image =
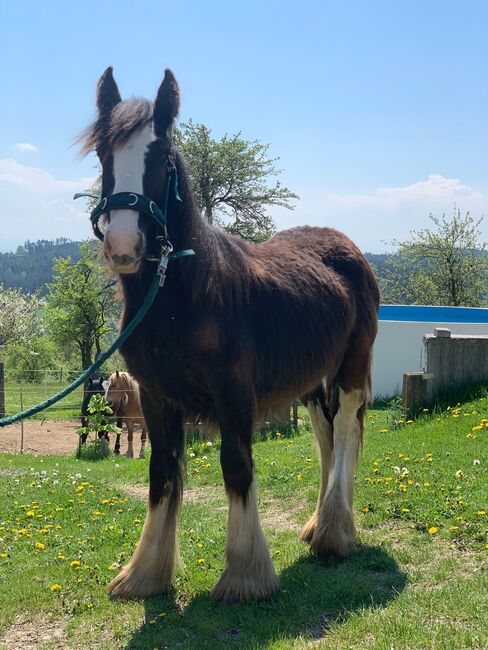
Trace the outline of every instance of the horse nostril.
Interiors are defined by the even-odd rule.
[[[134,265],[135,261],[135,259],[127,254],[122,254],[124,255],[112,255],[112,260],[116,265],[121,266],[130,266]]]

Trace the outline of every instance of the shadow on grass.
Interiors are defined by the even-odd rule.
[[[401,593],[407,583],[407,576],[401,572],[395,560],[381,547],[362,546],[347,562],[321,561],[311,556],[303,556],[280,574],[280,592],[270,602],[245,605],[223,606],[215,603],[208,592],[197,595],[187,604],[179,602],[176,591],[165,597],[150,598],[145,601],[145,622],[126,645],[127,649],[179,648],[198,649],[240,648],[244,649],[263,648],[273,641],[281,640],[287,648],[298,636],[310,640],[325,637],[330,629],[342,625],[356,610],[384,608]]]

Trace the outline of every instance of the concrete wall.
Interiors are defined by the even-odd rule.
[[[488,309],[474,309],[431,307],[392,306],[391,312],[380,311],[379,330],[373,353],[373,396],[389,396],[400,393],[402,389],[403,373],[409,371],[423,371],[426,361],[423,355],[423,339],[425,334],[432,333],[435,328],[449,328],[453,334],[476,335],[488,335]],[[427,320],[425,316],[438,318],[440,320]],[[421,320],[407,320],[414,317]],[[472,322],[462,322],[463,318]],[[397,320],[403,316],[406,320]]]
[[[428,377],[426,381],[426,392],[428,404],[432,403],[440,392],[468,384],[488,382],[488,335],[459,335],[451,334],[451,330],[447,329],[433,334],[428,334],[424,337],[425,353],[425,372]]]

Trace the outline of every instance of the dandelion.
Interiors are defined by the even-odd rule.
[[[1,554],[0,552],[0,557],[3,558],[7,558],[7,553],[3,552]]]
[[[403,513],[407,513],[410,512],[410,509],[408,508],[404,508],[400,511]]]
[[[423,485],[423,487],[427,487],[426,488],[430,486],[430,483],[428,482],[424,482]]]
[[[451,525],[453,526],[450,526],[450,530],[453,531],[459,530],[459,526],[455,525]]]
[[[76,560],[74,560],[70,562],[70,567],[74,569],[78,569],[81,565],[80,561]]]
[[[31,510],[29,511],[27,511],[26,514],[27,517],[33,517],[35,516],[35,512]]]
[[[141,520],[137,518],[136,517],[133,521],[134,524],[140,524],[141,522]]]
[[[64,560],[65,558],[65,556],[64,555],[60,553],[59,555],[58,553],[57,559],[60,560]]]
[[[459,479],[464,477],[464,472],[460,469],[456,471],[455,476],[458,480]]]
[[[61,585],[57,583],[51,585],[50,589],[52,592],[61,590]]]
[[[199,565],[203,565],[205,563],[205,559],[204,558],[200,558],[197,560],[197,564]]]
[[[433,526],[428,529],[428,533],[431,535],[433,535],[437,534],[438,530],[438,527]]]
[[[480,465],[480,460],[478,459],[474,459],[473,461],[473,465],[475,466]]]
[[[368,506],[364,506],[362,509],[363,514],[364,513],[368,513],[369,512],[369,508]]]
[[[387,433],[388,431],[388,429],[386,428],[382,428],[384,429],[380,429],[379,432],[380,433]]]
[[[100,503],[103,504],[107,504],[111,501],[109,499],[105,498],[101,500]]]
[[[40,542],[36,542],[35,547],[38,550],[43,550],[45,549],[45,545],[44,544]]]
[[[303,480],[302,479],[302,477],[301,473],[299,473],[296,475],[296,479],[299,481]]]
[[[479,510],[478,512],[477,510],[477,515],[479,516],[483,516],[486,515],[486,511],[484,510]]]

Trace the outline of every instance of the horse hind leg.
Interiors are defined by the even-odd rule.
[[[144,423],[142,423],[141,428],[141,446],[139,456],[139,458],[145,458],[145,448],[147,436],[147,431]]]
[[[126,454],[126,457],[131,459],[134,457],[133,446],[133,422],[128,419],[127,418],[126,422],[128,433],[128,446]]]
[[[355,346],[348,351],[335,380],[338,387],[338,406],[333,421],[333,437],[334,453],[326,490],[319,509],[317,525],[310,542],[312,551],[319,556],[326,556],[332,554],[342,557],[348,556],[356,547],[356,534],[352,511],[354,474],[363,433],[364,416],[370,385],[370,346],[359,347],[360,340],[358,336]]]
[[[303,528],[300,536],[300,540],[310,543],[316,529],[321,505],[323,501],[327,488],[330,470],[333,458],[333,425],[324,387],[321,385],[315,391],[302,397],[301,401],[308,410],[319,453],[321,470],[320,487],[316,509]]]

